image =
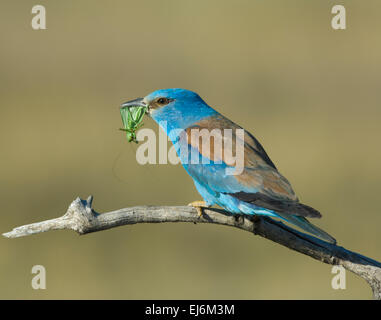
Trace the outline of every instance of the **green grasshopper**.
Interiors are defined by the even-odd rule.
[[[125,131],[128,142],[133,142],[138,143],[137,139],[136,138],[136,131],[140,128],[141,128],[143,124],[142,122],[145,112],[146,114],[147,109],[146,107],[138,106],[128,106],[130,107],[125,107],[120,109],[120,111],[124,128],[120,128],[120,130]]]

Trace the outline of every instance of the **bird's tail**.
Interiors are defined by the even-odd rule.
[[[291,223],[305,231],[322,239],[330,243],[335,244],[336,244],[336,240],[330,235],[328,233],[309,222],[307,219],[301,216],[292,215],[286,214],[282,214],[277,212],[277,216],[278,215],[285,220]]]

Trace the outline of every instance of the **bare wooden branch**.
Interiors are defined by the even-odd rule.
[[[69,229],[73,230],[80,234],[85,234],[112,228],[119,226],[140,223],[184,222],[201,223],[211,223],[235,227],[258,235],[327,264],[340,265],[366,280],[372,289],[374,299],[381,300],[381,263],[336,245],[331,244],[293,229],[280,222],[264,217],[251,217],[240,215],[233,215],[218,209],[205,209],[203,216],[199,217],[195,208],[187,206],[142,206],[126,208],[102,214],[96,213],[92,208],[92,195],[86,201],[78,198],[72,202],[67,211],[62,217],[22,226],[15,228],[10,232],[2,234],[9,238],[15,238],[35,234],[52,230]]]

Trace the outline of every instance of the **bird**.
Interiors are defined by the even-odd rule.
[[[120,108],[141,106],[145,108],[147,113],[165,132],[174,145],[182,165],[193,180],[196,188],[203,200],[192,202],[188,205],[195,207],[200,216],[204,213],[202,209],[217,205],[234,215],[265,216],[272,218],[278,218],[311,234],[334,245],[337,241],[330,235],[310,222],[307,218],[321,218],[321,213],[317,210],[300,202],[290,183],[278,170],[258,140],[250,133],[211,107],[195,92],[185,89],[175,88],[157,90],[144,97],[128,101],[122,104]],[[222,137],[210,139],[207,146],[204,140],[191,139],[193,130],[223,132]],[[238,144],[241,148],[243,157],[241,169],[227,151],[232,151]],[[234,175],[234,169],[239,169]]]

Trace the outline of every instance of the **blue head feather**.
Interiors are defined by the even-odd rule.
[[[175,88],[171,89],[163,89],[155,91],[146,96],[144,100],[149,103],[160,97],[166,98],[172,100],[170,103],[162,107],[151,111],[151,117],[165,130],[167,134],[174,129],[185,129],[194,123],[212,115],[219,114],[215,110],[208,106],[197,93],[184,89]],[[163,125],[163,122],[166,122],[166,129]]]

